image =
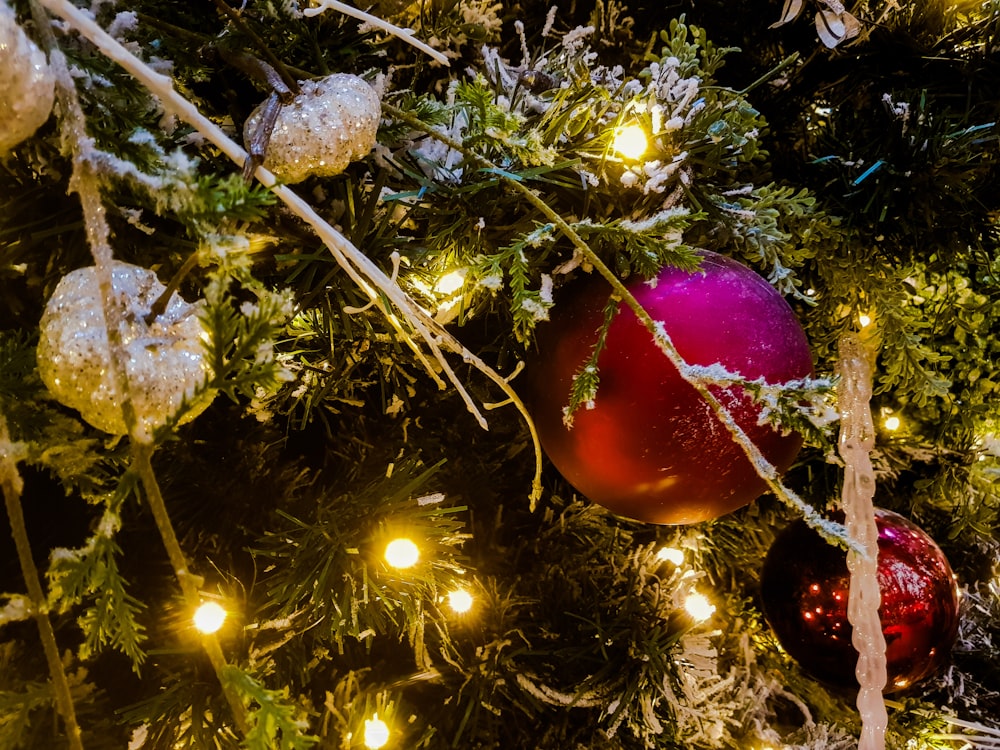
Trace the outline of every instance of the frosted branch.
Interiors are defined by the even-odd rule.
[[[82,735],[77,719],[68,679],[60,657],[59,649],[48,613],[46,598],[32,553],[21,502],[23,482],[17,467],[18,456],[23,452],[23,446],[15,446],[11,441],[5,416],[0,411],[0,484],[24,582],[28,591],[29,613],[35,619],[52,683],[52,688],[58,712],[65,723],[65,729],[71,750],[83,750]]]
[[[423,52],[445,66],[451,65],[446,56],[415,37],[413,30],[400,28],[378,17],[336,0],[321,0],[319,5],[304,10],[303,15],[310,17],[316,16],[330,9],[363,21],[389,34],[398,38]]]

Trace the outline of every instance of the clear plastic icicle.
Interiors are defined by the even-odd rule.
[[[859,655],[856,676],[860,686],[857,701],[862,727],[858,750],[884,750],[887,715],[883,692],[887,679],[885,644],[879,615],[880,593],[877,575],[878,536],[872,499],[875,491],[875,478],[870,456],[874,443],[875,432],[869,403],[872,395],[872,371],[868,352],[858,335],[850,334],[840,339],[838,368],[840,379],[838,394],[840,418],[839,452],[845,465],[842,499],[846,528],[864,554],[850,549],[847,558],[850,575],[848,618],[853,628],[853,644]]]

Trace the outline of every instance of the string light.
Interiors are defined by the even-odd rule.
[[[612,146],[614,150],[627,159],[638,160],[645,152],[648,146],[646,134],[642,127],[637,124],[630,124],[616,129]]]
[[[711,617],[716,609],[704,595],[696,591],[690,593],[687,597],[684,604],[686,611],[698,622],[703,622]]]
[[[864,328],[868,326],[872,323],[872,318],[868,315],[863,313],[858,316],[858,322],[861,328]]]
[[[387,562],[393,567],[403,569],[411,567],[417,563],[419,559],[419,549],[413,541],[407,538],[398,538],[393,540],[387,545],[384,555]]]
[[[379,718],[376,712],[370,720],[365,720],[364,737],[365,747],[371,750],[376,750],[385,746],[388,742],[390,733],[388,726]]]
[[[457,613],[462,614],[468,612],[473,607],[473,598],[469,592],[461,589],[457,589],[448,594],[448,598],[449,606]]]
[[[901,421],[899,417],[894,415],[890,415],[885,418],[883,422],[884,428],[889,431],[895,431],[899,429],[901,425]]]
[[[434,291],[443,295],[450,295],[460,289],[464,284],[466,272],[463,268],[459,270],[452,271],[439,278],[434,287]]]
[[[683,551],[675,548],[663,547],[657,553],[656,557],[658,560],[671,562],[674,566],[680,566],[684,561],[684,555]]]
[[[226,610],[218,604],[214,602],[205,602],[198,607],[194,613],[193,618],[194,627],[200,632],[206,634],[211,634],[220,630],[226,618],[227,614]]]

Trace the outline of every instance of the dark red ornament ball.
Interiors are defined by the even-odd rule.
[[[658,524],[683,524],[711,520],[745,505],[768,489],[725,425],[660,350],[633,312],[621,304],[598,362],[600,382],[593,409],[577,409],[572,430],[563,424],[563,408],[568,402],[573,377],[585,364],[597,339],[610,290],[599,278],[557,301],[551,321],[538,327],[538,354],[529,365],[525,400],[538,428],[544,451],[563,476],[584,496],[620,515]],[[686,363],[709,366],[718,363],[748,379],[762,378],[773,384],[809,376],[813,370],[807,340],[790,306],[771,285],[750,269],[725,256],[704,251],[700,270],[693,272],[667,267],[651,284],[639,279],[627,287],[640,303],[663,326]],[[721,387],[711,388],[771,464],[783,472],[790,466],[801,446],[800,436],[757,423],[761,410],[739,386]]]
[[[858,656],[851,642],[852,627],[847,618],[849,575],[844,550],[826,543],[801,520],[781,533],[769,551],[762,571],[761,592],[765,615],[782,646],[806,672],[819,679],[838,686],[856,686],[855,672]],[[879,553],[877,571],[881,594],[880,618],[885,639],[888,677],[886,692],[904,690],[935,672],[947,657],[957,635],[959,602],[957,586],[945,555],[928,534],[899,514],[876,508]]]

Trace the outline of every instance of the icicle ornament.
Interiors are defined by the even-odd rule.
[[[199,307],[173,294],[164,312],[148,323],[145,319],[154,303],[166,289],[152,271],[116,260],[111,268],[115,296],[123,309],[121,336],[126,352],[129,388],[140,428],[150,432],[177,412],[185,398],[190,399],[209,374],[203,341],[205,333],[198,316]],[[39,373],[46,386],[60,403],[78,410],[88,423],[111,434],[127,434],[121,399],[115,388],[110,359],[110,351],[95,266],[74,270],[60,281],[45,308],[40,324],[41,332],[37,353]],[[211,397],[200,398],[181,420],[190,421],[208,406]]]
[[[286,183],[297,183],[311,176],[325,177],[340,174],[351,162],[366,156],[375,144],[377,130],[381,115],[381,102],[375,91],[363,79],[350,74],[336,73],[320,79],[300,82],[301,91],[290,104],[281,108],[272,133],[263,165]],[[247,119],[244,130],[245,141],[249,142],[261,119],[263,110],[262,104]]]
[[[872,392],[872,374],[869,354],[859,337],[850,334],[839,341],[839,373],[841,380],[838,394],[841,423],[838,447],[846,468],[841,501],[847,530],[863,551],[849,550],[846,559],[851,578],[848,599],[848,619],[853,629],[852,642],[859,655],[856,674],[859,685],[857,705],[862,723],[859,750],[884,750],[887,715],[883,692],[887,679],[886,646],[879,614],[881,596],[877,574],[878,536],[873,503],[875,476],[870,457],[874,445],[875,431],[870,408]]]
[[[0,2],[0,90],[3,96],[3,106],[0,110],[0,155],[5,154],[32,135],[48,118],[53,106],[55,79],[48,65],[45,55],[26,35],[18,24],[13,10],[4,2]]]

